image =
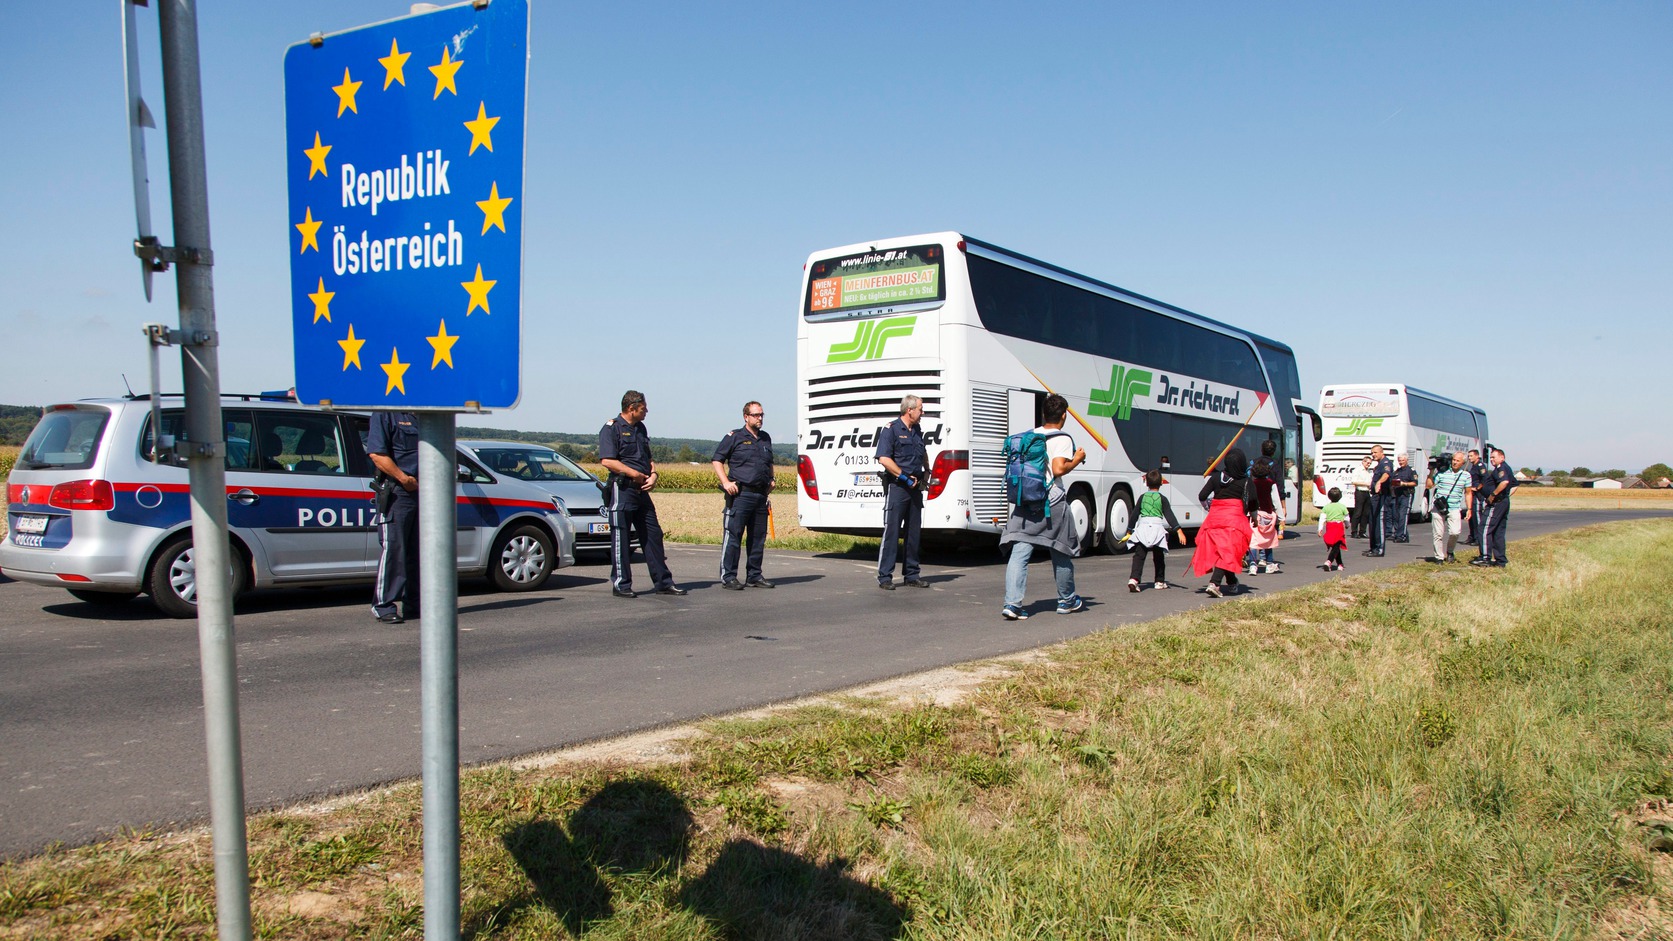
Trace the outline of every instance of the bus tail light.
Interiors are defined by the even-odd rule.
[[[817,482],[812,460],[810,456],[805,454],[798,457],[797,468],[798,475],[804,491],[810,500],[818,500]]]
[[[953,472],[969,469],[969,450],[946,450],[938,454],[932,467],[927,495],[927,499],[935,499],[944,491]]]
[[[114,492],[110,482],[101,479],[64,482],[53,486],[48,502],[51,506],[63,509],[76,510],[107,511],[114,508]]]
[[[1328,489],[1322,475],[1315,475],[1313,485],[1315,494],[1327,494]]]

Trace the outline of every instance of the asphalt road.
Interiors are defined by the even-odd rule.
[[[1050,644],[1104,628],[1216,603],[1184,569],[1190,552],[1171,552],[1169,574],[1179,589],[1128,593],[1129,556],[1078,559],[1077,580],[1087,611],[1056,616],[1049,563],[1037,559],[1030,573],[1031,619],[1010,623],[999,616],[1004,568],[994,552],[950,553],[925,560],[930,590],[878,591],[871,560],[770,551],[766,573],[780,588],[733,593],[718,589],[716,547],[670,546],[670,564],[689,597],[612,598],[605,565],[585,564],[558,572],[543,592],[496,594],[480,583],[460,586],[460,742],[463,761],[478,762],[526,754]],[[199,822],[207,818],[207,777],[195,622],[164,619],[142,598],[115,610],[79,603],[64,592],[0,578],[0,857],[27,855],[55,841],[79,845],[130,827]],[[241,600],[236,619],[246,794],[252,809],[418,776],[421,752],[418,626],[383,626],[370,617],[366,589],[262,592]],[[1285,574],[1244,579],[1260,595],[1326,578],[1318,537],[1305,531],[1282,546]],[[1627,511],[1520,511],[1511,518],[1513,538],[1605,521],[1663,514]],[[1414,527],[1411,545],[1391,545],[1387,559],[1362,558],[1363,542],[1350,542],[1348,575],[1427,556],[1426,527]]]

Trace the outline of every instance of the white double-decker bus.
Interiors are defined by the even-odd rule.
[[[1375,445],[1382,445],[1390,461],[1405,453],[1423,485],[1427,478],[1431,459],[1474,448],[1485,453],[1488,436],[1487,416],[1483,409],[1398,383],[1328,384],[1321,389],[1318,412],[1322,419],[1323,431],[1315,473],[1313,503],[1320,508],[1328,502],[1327,493],[1333,487],[1341,488],[1348,502],[1352,501],[1351,475]],[[1427,517],[1428,499],[1413,499],[1412,516]]]
[[[1205,473],[1234,444],[1255,459],[1264,440],[1275,441],[1287,472],[1289,522],[1298,522],[1302,422],[1314,413],[1302,401],[1294,355],[1285,345],[958,233],[945,232],[850,245],[812,253],[804,269],[797,346],[797,420],[800,523],[819,532],[880,535],[885,494],[874,454],[878,429],[897,418],[902,397],[917,394],[925,402],[921,426],[932,464],[923,520],[925,540],[990,538],[1001,531],[1010,511],[1004,487],[1003,440],[1008,434],[1039,425],[1043,399],[1054,391],[1068,400],[1072,417],[1065,427],[1089,459],[1065,480],[1083,553],[1098,545],[1112,549],[1126,531],[1145,470],[1163,467],[1167,493],[1182,524],[1195,529],[1206,515],[1196,500]]]

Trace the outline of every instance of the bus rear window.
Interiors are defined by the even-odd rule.
[[[869,252],[816,261],[810,267],[808,294],[804,301],[804,315],[810,320],[829,320],[935,306],[945,301],[944,256],[940,244]]]
[[[110,416],[109,410],[102,408],[69,407],[47,410],[26,441],[15,465],[23,469],[87,469],[93,464],[102,433]]]

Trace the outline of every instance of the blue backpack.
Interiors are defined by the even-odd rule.
[[[1008,436],[1004,441],[1005,479],[1008,501],[1015,506],[1044,506],[1049,519],[1049,488],[1052,478],[1046,442],[1051,438],[1067,434],[1063,432],[1039,433],[1032,429]]]

